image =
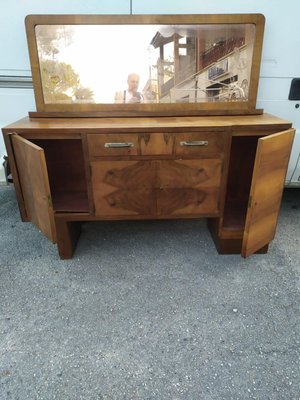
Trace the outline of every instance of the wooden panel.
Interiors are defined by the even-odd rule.
[[[82,145],[82,140],[64,139],[44,139],[41,140],[34,140],[34,143],[43,148],[46,158],[48,174],[52,197],[53,207],[54,211],[67,211],[71,212],[78,211],[89,212],[89,206],[87,190],[87,186]]]
[[[64,139],[60,139],[58,140],[52,139],[32,140],[31,141],[43,149],[45,154],[47,165],[49,180],[52,193],[57,192],[65,192],[67,191],[74,192],[78,191],[83,192],[87,191],[82,144],[82,140]]]
[[[11,171],[13,179],[14,188],[19,208],[21,219],[24,223],[29,221],[26,210],[23,196],[21,188],[21,185],[17,171],[17,167],[16,163],[12,146],[11,138],[12,134],[8,133],[7,133],[5,134],[4,135],[4,140],[8,157],[9,161],[9,164]]]
[[[155,185],[155,168],[150,161],[92,161],[91,164],[93,192],[96,215],[121,215],[148,215],[155,214],[156,204],[154,189]]]
[[[91,157],[106,156],[117,156],[138,155],[138,135],[134,134],[88,134],[87,139],[89,154]],[[121,146],[126,144],[130,144],[130,147],[122,147]],[[113,147],[119,145],[120,147]],[[108,146],[113,146],[111,147],[106,147]]]
[[[153,132],[150,134],[144,134],[140,136],[141,154],[144,155],[168,155],[172,154],[173,150],[173,135],[169,133],[159,133]]]
[[[225,136],[223,132],[188,132],[186,133],[181,133],[176,135],[175,140],[175,153],[176,155],[199,156],[203,156],[207,157],[212,156],[217,156],[224,152],[225,140]]]
[[[250,193],[249,207],[246,218],[246,222],[242,250],[242,255],[245,257],[255,252],[267,244],[274,238],[284,183],[294,135],[294,128],[289,130],[259,139],[256,158],[254,166],[253,178]]]
[[[73,254],[75,248],[81,232],[81,221],[72,222],[67,219],[62,218],[58,218],[58,215],[56,215],[55,219],[57,234],[57,242],[59,254],[61,259],[68,259],[72,258]]]
[[[59,118],[30,118],[26,117],[9,125],[2,129],[4,133],[16,132],[20,131],[24,137],[31,138],[33,134],[42,137],[55,137],[55,135],[70,137],[79,137],[83,131],[90,131],[86,133],[113,132],[117,133],[121,131],[130,133],[137,132],[145,132],[151,130],[154,132],[160,131],[175,132],[182,132],[185,128],[188,132],[192,129],[196,130],[200,127],[205,128],[212,132],[215,127],[232,127],[236,135],[241,135],[248,134],[247,129],[253,129],[257,132],[258,129],[265,130],[277,129],[278,132],[292,127],[290,121],[284,120],[272,115],[266,113],[262,115],[252,116],[239,115],[235,116],[201,116],[201,118],[193,116],[183,117],[172,116],[163,118],[155,117],[147,117],[131,118],[127,117],[111,118],[66,118],[67,113],[59,114]]]
[[[77,191],[62,191],[53,193],[52,197],[53,209],[57,212],[90,212],[89,204],[86,191],[81,192],[76,190]]]
[[[222,160],[218,159],[202,159],[200,160],[168,160],[156,161],[157,165],[157,186],[157,211],[159,215],[217,215],[219,211],[219,204],[221,177]]]
[[[248,203],[255,157],[257,146],[258,136],[249,136],[245,137],[236,137],[232,138],[230,153],[230,158],[228,175],[224,210],[223,215],[223,227],[231,231],[243,231],[244,229]]]
[[[12,140],[18,172],[27,213],[30,221],[32,221],[53,243],[56,241],[56,237],[53,211],[51,203],[50,190],[45,157],[43,149],[21,137],[12,134]]]

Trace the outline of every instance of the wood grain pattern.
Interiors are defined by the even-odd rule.
[[[135,215],[154,214],[156,205],[154,192],[155,182],[155,170],[150,161],[91,161],[92,179],[92,183],[96,215]]]
[[[159,132],[181,132],[186,129],[191,133],[193,129],[197,131],[209,129],[210,132],[216,129],[232,128],[236,136],[241,136],[248,135],[249,128],[256,136],[261,128],[262,132],[274,129],[278,131],[287,129],[291,126],[291,122],[266,113],[262,115],[250,116],[241,115],[239,116],[205,116],[199,117],[191,116],[181,117],[173,116],[161,118],[159,117],[147,117],[131,118],[127,117],[113,118],[31,118],[25,117],[1,129],[4,133],[8,133],[17,131],[25,137],[29,139],[35,137],[43,138],[47,137],[54,138],[58,135],[68,137],[78,138],[84,132],[93,134],[114,133],[122,133]]]
[[[67,111],[63,113],[59,111],[32,111],[28,112],[29,118],[80,118],[84,117],[86,118],[125,117],[153,117],[153,112],[149,111],[141,111],[138,114],[136,110],[128,111],[111,110],[109,111],[83,111]],[[217,110],[219,109],[199,109],[199,108],[192,110],[188,108],[182,109],[176,113],[176,116],[223,116],[260,115],[265,111],[262,109],[248,109],[245,107],[242,109],[228,109],[230,110],[223,109]],[[154,112],[156,117],[166,117],[172,115],[172,111],[163,111],[163,107],[162,110]]]
[[[53,208],[56,211],[89,211],[88,194],[84,163],[82,144],[82,140],[66,139],[45,139],[43,140],[34,140],[33,142],[43,149],[46,159],[48,175],[52,198]]]
[[[168,155],[172,154],[173,150],[173,146],[174,138],[172,134],[167,132],[163,133],[157,132],[153,132],[147,134],[147,133],[140,135],[140,139],[141,155]]]
[[[255,157],[257,146],[258,136],[248,136],[244,137],[233,137],[231,142],[230,157],[228,176],[226,188],[225,204],[224,207],[222,228],[227,228],[232,232],[237,230],[242,231],[244,229],[248,203]]]
[[[220,186],[222,161],[218,159],[209,159],[207,160],[163,160],[141,161],[92,161],[92,182],[96,214],[105,214],[118,216],[127,215],[172,215],[203,214],[216,215],[218,211],[219,190]]]
[[[29,220],[26,209],[22,192],[19,177],[18,175],[16,162],[14,154],[12,145],[11,138],[14,134],[4,134],[4,141],[9,161],[10,168],[12,173],[13,180],[16,197],[18,203],[20,215],[23,222],[28,222]]]
[[[246,218],[245,230],[242,249],[242,255],[246,257],[268,244],[274,238],[280,206],[286,171],[289,160],[295,129],[289,129],[289,130],[259,139],[256,158],[254,167],[253,178],[250,193],[250,203]]]
[[[57,218],[56,216],[55,221],[57,233],[57,241],[58,251],[61,259],[71,259],[77,242],[79,238],[81,231],[81,221],[70,221],[65,218]]]
[[[157,179],[157,189],[156,193],[157,199],[157,215],[186,215],[190,214],[197,215],[217,215],[219,211],[219,203],[221,175],[222,159],[201,159],[199,160],[166,160],[156,161]]]
[[[41,148],[21,137],[17,135],[13,135],[12,140],[15,156],[17,163],[17,167],[23,195],[26,209],[29,220],[33,222],[47,237],[51,241],[55,244],[56,238],[53,210],[51,200],[50,189],[44,152]]]
[[[100,135],[93,135],[91,134],[87,135],[87,139],[89,154],[91,157],[108,156],[116,156],[137,155],[139,151],[138,134],[110,134],[104,133]],[[133,145],[130,147],[116,147],[109,148],[104,146],[107,143],[130,143]]]
[[[205,157],[214,156],[216,157],[224,152],[225,136],[223,131],[219,132],[211,132],[192,132],[180,133],[176,135],[175,140],[175,155],[196,156],[203,156]],[[180,143],[185,142],[199,142],[203,141],[209,143],[204,146],[185,146]]]

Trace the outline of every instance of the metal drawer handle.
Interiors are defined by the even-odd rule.
[[[133,147],[134,145],[133,143],[127,142],[123,142],[119,143],[115,142],[116,143],[105,143],[104,146],[106,148],[118,148]]]
[[[180,144],[182,146],[206,146],[208,145],[208,141],[181,141]]]

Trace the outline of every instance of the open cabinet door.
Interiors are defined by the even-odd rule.
[[[51,242],[56,243],[56,233],[55,229],[54,216],[51,199],[49,182],[45,157],[43,149],[27,140],[13,133],[11,136],[15,159],[25,205],[29,220],[35,224],[45,235]]]
[[[287,168],[295,131],[293,128],[288,130],[258,139],[258,143],[248,206],[242,248],[242,256],[246,257],[259,250],[270,242],[274,238],[284,185]]]

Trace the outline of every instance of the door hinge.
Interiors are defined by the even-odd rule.
[[[251,208],[252,204],[252,197],[250,194],[248,202],[248,208]]]
[[[48,204],[50,208],[53,208],[52,199],[51,200],[51,195],[49,195],[47,196],[48,202]]]

